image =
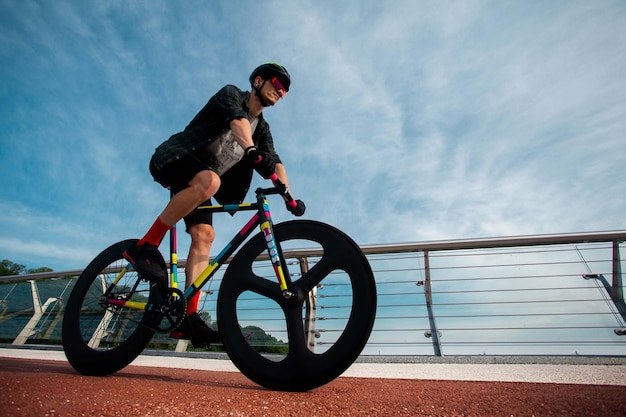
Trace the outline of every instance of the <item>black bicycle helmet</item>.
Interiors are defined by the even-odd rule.
[[[274,77],[278,78],[278,79],[285,88],[286,91],[289,91],[291,81],[290,76],[286,68],[279,64],[275,63],[266,63],[259,66],[254,70],[250,76],[249,81],[253,86],[254,80],[257,76],[261,76],[264,80],[268,80]]]

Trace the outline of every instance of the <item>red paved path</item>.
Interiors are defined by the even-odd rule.
[[[0,358],[0,415],[5,416],[296,416],[301,417],[324,416],[543,416],[626,416],[626,386],[449,381],[411,380],[360,378],[340,378],[325,386],[307,393],[283,393],[268,391],[251,382],[239,373],[140,367],[132,366],[110,377],[88,377],[77,374],[66,362]]]

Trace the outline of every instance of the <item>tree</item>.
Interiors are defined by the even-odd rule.
[[[288,346],[281,340],[279,340],[267,333],[262,328],[255,326],[247,326],[241,329],[248,344],[255,348],[258,352],[265,353],[279,353],[286,354],[288,351]]]
[[[0,262],[0,276],[6,276],[17,275],[21,274],[25,272],[30,274],[48,272],[52,272],[54,269],[47,267],[32,268],[26,270],[26,266],[19,264],[17,264],[9,260],[5,259]]]
[[[41,267],[32,269],[28,269],[27,272],[28,273],[30,274],[47,272],[51,272],[54,270],[51,268],[47,267],[43,266],[45,267]]]
[[[4,276],[17,275],[21,274],[25,270],[26,266],[14,263],[9,260],[5,259],[0,262],[0,276]]]

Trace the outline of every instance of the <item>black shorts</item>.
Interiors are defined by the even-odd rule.
[[[210,161],[204,162],[192,155],[188,155],[168,164],[160,170],[155,165],[153,159],[151,159],[149,168],[154,180],[164,187],[171,190],[173,195],[189,187],[189,183],[195,175],[204,170],[213,170],[213,165]],[[190,226],[197,224],[207,224],[212,225],[212,212],[204,210],[194,210],[184,218],[187,232]],[[203,205],[212,205],[211,199],[200,204]]]

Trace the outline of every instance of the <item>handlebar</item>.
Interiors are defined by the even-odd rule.
[[[297,207],[297,203],[293,197],[289,192],[287,186],[280,180],[275,172],[269,178],[278,192],[283,198],[288,205],[293,208]],[[257,155],[257,157],[253,161],[253,163],[258,164],[264,159],[261,155]],[[251,149],[256,150],[256,146],[252,146],[245,149],[246,155]]]
[[[275,173],[270,176],[270,179],[275,187],[278,189],[279,193],[290,207],[296,207],[297,205],[296,201],[290,193],[287,187],[278,177],[276,173]]]

